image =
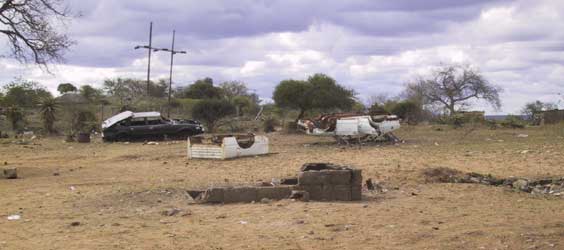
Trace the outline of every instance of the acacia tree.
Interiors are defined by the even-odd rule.
[[[462,108],[469,106],[469,101],[473,99],[482,99],[492,105],[495,109],[499,109],[501,105],[499,94],[502,90],[501,88],[492,84],[477,71],[467,66],[452,65],[439,68],[433,73],[432,77],[427,79],[421,78],[416,82],[408,85],[407,90],[408,95],[421,97],[424,104],[441,106],[452,115]]]
[[[69,83],[62,83],[58,85],[57,90],[60,94],[64,94],[70,92],[76,92],[78,90],[73,84]]]
[[[535,115],[543,111],[552,110],[559,108],[556,104],[548,102],[542,102],[538,100],[534,102],[526,103],[521,112],[521,113],[527,116],[532,119]]]
[[[296,120],[302,119],[306,111],[313,109],[329,110],[333,109],[350,110],[355,103],[354,96],[354,91],[348,89],[338,84],[335,80],[328,76],[323,74],[316,74],[309,77],[307,81],[293,80],[285,80],[280,82],[275,89],[273,96],[276,105],[282,108],[299,109],[299,114]]]
[[[0,32],[8,41],[11,48],[11,52],[10,56],[24,63],[32,61],[37,64],[44,66],[51,62],[58,62],[62,61],[64,53],[74,42],[64,34],[59,31],[53,21],[59,21],[64,23],[66,19],[70,17],[70,10],[64,6],[62,0],[0,0]]]
[[[206,125],[210,133],[214,131],[218,121],[223,118],[227,116],[235,114],[235,108],[229,101],[220,99],[205,99],[200,101],[193,107],[192,114],[193,118],[203,121]]]

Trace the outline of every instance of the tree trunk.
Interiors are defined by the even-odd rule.
[[[302,119],[305,113],[305,110],[304,109],[300,109],[300,112],[298,116],[295,121],[296,123],[301,119]]]
[[[451,104],[447,106],[447,110],[448,109],[450,114],[449,115],[449,116],[453,116],[456,112],[454,103],[451,103]]]

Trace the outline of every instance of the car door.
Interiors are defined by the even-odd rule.
[[[147,120],[147,124],[149,128],[151,135],[158,136],[164,136],[165,134],[169,135],[173,132],[169,123],[161,118],[162,117],[148,117]]]
[[[136,118],[132,118],[130,122],[129,131],[130,135],[135,138],[141,138],[148,135],[149,131],[148,127],[146,123],[146,119],[142,117],[138,117]]]

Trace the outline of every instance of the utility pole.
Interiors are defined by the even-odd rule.
[[[175,50],[175,30],[173,30],[172,44],[171,49],[164,48],[162,49],[154,49],[155,52],[162,51],[168,52],[171,54],[170,67],[169,83],[168,98],[168,103],[167,116],[170,118],[171,101],[172,85],[173,65],[174,61],[174,55],[177,54],[185,54],[188,52],[184,51],[179,51]]]
[[[153,24],[154,23],[150,22],[149,41],[149,45],[147,46],[148,45],[139,46],[141,45],[135,46],[134,50],[135,49],[140,49],[140,48],[149,50],[148,51],[148,59],[147,78],[147,85],[146,89],[147,93],[147,96],[149,96],[150,80],[151,59],[152,50],[154,49],[152,46],[152,36]]]

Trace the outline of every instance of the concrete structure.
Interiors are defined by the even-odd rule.
[[[259,136],[252,134],[247,135],[215,135],[209,138],[198,136],[188,138],[187,153],[189,159],[197,158],[206,159],[227,159],[247,156],[264,155],[269,153],[269,141],[267,137],[263,136]]]
[[[362,186],[362,174],[360,170],[328,163],[309,163],[302,166],[298,176],[296,185],[284,185],[292,181],[284,182],[280,185],[271,184],[258,186],[218,187],[213,187],[203,191],[189,191],[190,196],[199,202],[210,203],[231,203],[260,201],[264,199],[275,200],[287,199],[293,194],[300,194],[299,200],[308,201],[356,201],[361,200]]]
[[[310,200],[329,201],[337,200],[340,201],[348,201],[361,200],[362,180],[362,175],[361,170],[325,163],[311,163],[303,165],[298,176],[298,184],[294,189],[308,191]]]

